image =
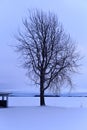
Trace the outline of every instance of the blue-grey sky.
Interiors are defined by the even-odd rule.
[[[22,90],[20,89],[27,90],[27,89],[31,90],[32,83],[31,83],[25,75],[27,71],[21,68],[20,67],[20,61],[18,58],[18,54],[15,53],[13,48],[10,46],[15,44],[15,41],[14,34],[16,34],[19,27],[21,28],[22,26],[22,18],[24,18],[27,14],[29,9],[33,10],[34,9],[41,9],[46,12],[49,11],[53,12],[57,14],[60,22],[62,22],[63,25],[66,32],[70,34],[73,40],[75,40],[78,44],[78,48],[82,56],[84,56],[84,60],[83,58],[81,62],[82,66],[80,68],[80,73],[82,74],[76,75],[76,73],[73,79],[76,85],[74,89],[76,91],[87,91],[87,81],[86,77],[87,71],[87,53],[86,55],[87,49],[87,1],[85,0],[60,0],[62,1],[54,0],[42,0],[44,1],[38,0],[13,0],[15,1],[9,0],[1,0],[0,3],[0,87],[1,91],[3,89],[7,90],[10,89],[15,89]]]

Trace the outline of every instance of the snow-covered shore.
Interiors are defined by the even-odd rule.
[[[46,98],[47,106],[43,107],[40,107],[39,104],[39,98],[22,98],[14,98],[14,97],[9,99],[9,107],[7,108],[0,108],[0,130],[87,130],[87,107],[85,106],[87,103],[87,99],[78,98]],[[83,106],[79,106],[82,102]]]
[[[4,109],[0,109],[0,130],[59,130],[87,130],[87,109],[85,108],[68,108],[50,107],[38,107],[32,106],[34,107],[17,107]]]

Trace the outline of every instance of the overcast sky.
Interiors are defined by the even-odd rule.
[[[15,53],[13,47],[10,46],[15,44],[15,41],[14,34],[16,34],[18,29],[22,27],[22,18],[24,18],[27,14],[29,9],[33,10],[34,9],[41,9],[46,12],[49,11],[53,12],[57,14],[60,22],[62,23],[64,28],[67,33],[71,33],[70,34],[73,40],[75,40],[78,44],[78,48],[82,56],[84,56],[84,58],[81,63],[82,65],[80,68],[80,73],[79,75],[75,75],[73,79],[76,85],[74,89],[76,91],[87,91],[87,66],[87,53],[86,55],[87,49],[87,1],[85,0],[60,0],[62,1],[54,0],[42,0],[44,1],[38,0],[13,0],[15,1],[9,0],[0,0],[0,87],[1,91],[3,89],[7,90],[9,89],[28,90],[26,89],[32,90],[31,88],[32,84],[27,78],[25,74],[26,74],[26,70],[22,69],[20,66],[20,61],[18,58],[18,54]]]

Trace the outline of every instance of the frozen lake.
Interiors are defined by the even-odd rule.
[[[82,107],[87,108],[87,97],[45,97],[46,104],[47,106],[51,106],[66,107]],[[16,106],[39,106],[39,97],[9,97],[8,107],[9,105],[9,107]]]

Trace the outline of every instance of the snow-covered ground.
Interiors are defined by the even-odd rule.
[[[7,108],[0,108],[0,130],[87,130],[87,98],[76,98],[78,97],[73,98],[69,97],[54,98],[46,98],[46,102],[47,106],[45,107],[40,107],[39,104],[39,98],[34,98],[36,97],[30,98],[25,98],[17,97],[19,98],[14,97],[10,97],[12,98],[9,98],[9,107]]]

